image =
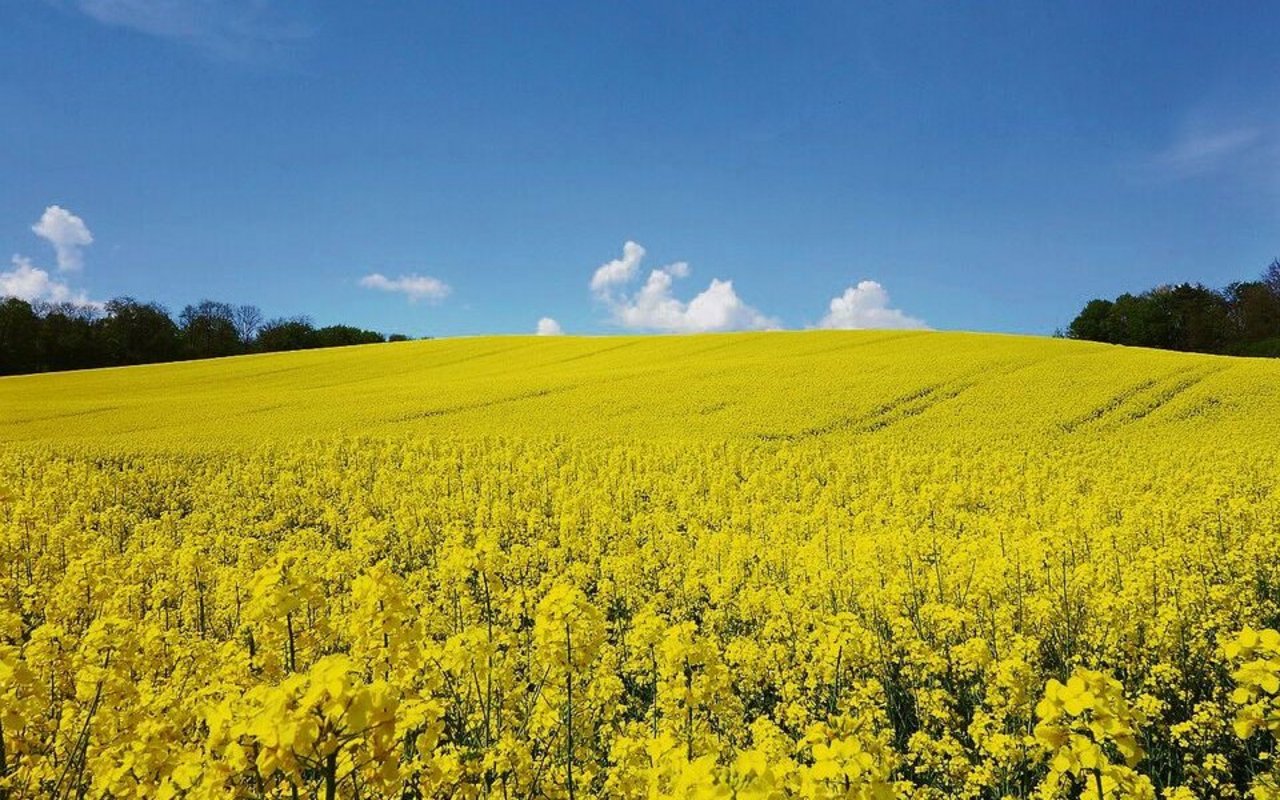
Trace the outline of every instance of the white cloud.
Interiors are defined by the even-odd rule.
[[[84,291],[72,288],[66,281],[56,278],[47,270],[36,266],[29,257],[17,254],[11,258],[11,269],[0,272],[0,297],[14,297],[30,302],[71,303],[78,306],[101,307],[101,303],[89,299]],[[61,206],[51,204],[31,229],[35,234],[48,241],[54,248],[59,272],[79,271],[83,266],[83,248],[93,243],[93,237],[82,219]]]
[[[1217,127],[1196,125],[1187,127],[1173,143],[1154,157],[1153,164],[1160,172],[1175,178],[1189,178],[1217,171],[1254,151],[1264,143],[1265,131],[1257,126]]]
[[[297,11],[292,4],[275,3],[270,0],[63,0],[63,4],[104,25],[131,30],[153,37],[186,43],[218,57],[235,60],[251,59],[307,37],[312,31],[287,16]]]
[[[73,290],[69,285],[52,277],[49,272],[33,265],[29,258],[15,254],[11,259],[12,269],[0,273],[0,297],[13,297],[30,302],[70,303],[81,306],[96,306],[101,304],[90,301],[84,293]]]
[[[628,294],[624,286],[633,279],[645,253],[644,248],[634,242],[626,242],[623,258],[606,263],[594,272],[590,285],[597,298],[608,307],[615,322],[625,328],[666,332],[697,332],[777,328],[778,321],[749,306],[736,293],[730,280],[713,279],[707,289],[685,302],[675,297],[672,292],[674,280],[689,275],[690,269],[686,262],[677,262],[651,271],[644,285],[636,292]]]
[[[430,302],[439,302],[450,294],[451,288],[444,282],[429,276],[422,276],[412,273],[394,278],[389,278],[379,273],[373,273],[360,278],[359,285],[365,288],[403,294],[412,302],[423,300]]]
[[[640,244],[628,240],[624,245],[622,258],[614,260],[600,266],[593,275],[590,286],[593,292],[604,292],[616,286],[625,284],[631,280],[646,252]]]
[[[556,336],[563,335],[564,331],[560,325],[555,319],[548,317],[543,317],[538,320],[536,328],[536,334],[540,336]]]
[[[58,268],[62,271],[80,270],[83,265],[82,249],[93,242],[93,237],[87,226],[80,217],[58,205],[50,205],[45,210],[39,221],[30,227],[34,233],[50,242],[55,249]]]
[[[830,300],[828,313],[819,321],[818,327],[832,329],[911,329],[928,327],[924,321],[910,316],[898,309],[889,307],[889,295],[882,285],[875,281],[863,280],[854,287],[847,288],[842,294]]]
[[[776,328],[777,322],[744,303],[733,288],[732,281],[713,279],[708,287],[686,303],[673,296],[671,292],[674,280],[679,274],[679,270],[669,272],[666,268],[654,269],[645,284],[635,295],[617,302],[613,307],[615,319],[625,327],[674,332],[689,332]]]

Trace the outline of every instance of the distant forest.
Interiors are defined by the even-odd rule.
[[[0,375],[7,375],[187,360],[252,353],[294,350],[405,340],[399,333],[391,336],[346,325],[317,327],[306,317],[266,320],[256,306],[207,301],[185,307],[176,320],[160,304],[140,302],[129,297],[117,298],[101,307],[27,302],[13,297],[0,300]]]
[[[1184,351],[1251,356],[1280,357],[1280,263],[1279,259],[1272,262],[1258,280],[1233,283],[1221,290],[1210,289],[1200,284],[1184,284],[1157,287],[1137,295],[1126,293],[1113,300],[1096,299],[1089,302],[1065,331],[1067,338]]]

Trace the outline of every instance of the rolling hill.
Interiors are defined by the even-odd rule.
[[[1238,797],[1273,780],[1260,756],[1280,711],[1280,363],[1024,337],[949,332],[809,332],[664,337],[492,337],[382,345],[0,379],[0,753],[0,795],[223,798],[692,797],[831,798]]]
[[[1271,440],[1280,432],[1280,363],[1134,349],[1054,339],[964,333],[815,331],[682,336],[550,337],[485,337],[411,342],[0,379],[0,440],[171,449],[240,446],[330,436],[464,435],[782,440],[860,436],[908,437],[923,428],[964,438],[1141,435]]]

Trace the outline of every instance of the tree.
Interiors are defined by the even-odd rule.
[[[184,352],[188,357],[195,358],[219,357],[233,355],[242,351],[240,334],[236,326],[234,309],[226,303],[205,300],[194,306],[190,305],[185,307],[180,316]]]
[[[1156,294],[1165,289],[1157,289],[1138,295],[1127,293],[1120,295],[1114,302],[1110,317],[1112,341],[1125,345],[1163,348],[1168,347],[1171,339],[1168,329],[1167,320],[1162,318],[1161,308],[1154,298]]]
[[[263,314],[257,306],[246,304],[235,306],[233,310],[233,322],[242,345],[247,348],[252,344],[257,333],[263,322]]]
[[[41,321],[28,301],[10,297],[0,302],[0,374],[19,374],[37,371],[39,360],[39,338],[41,330]]]
[[[1245,342],[1255,342],[1280,335],[1280,293],[1275,292],[1263,281],[1233,283],[1224,291],[1230,308],[1230,320],[1235,337]]]
[[[335,325],[317,329],[314,334],[314,347],[328,347],[378,343],[387,341],[380,333],[344,325]]]
[[[1199,284],[1184,283],[1173,287],[1160,290],[1152,294],[1157,322],[1163,336],[1163,342],[1151,345],[1184,351],[1205,352],[1222,352],[1230,336],[1229,310],[1227,302],[1221,294]]]
[[[341,324],[316,329],[309,318],[275,319],[263,325],[261,310],[251,305],[236,306],[208,300],[184,308],[176,323],[162,306],[121,296],[104,305],[88,304],[28,302],[21,299],[0,297],[0,375],[127,365],[230,355],[251,351],[292,350],[385,342],[387,338],[377,332]]]
[[[106,316],[101,324],[106,365],[125,365],[177,360],[182,354],[182,342],[179,329],[162,306],[154,303],[142,303],[128,297],[121,297],[106,303]]]
[[[1264,272],[1262,278],[1262,282],[1267,285],[1271,292],[1278,298],[1280,298],[1280,259],[1276,259],[1272,261]]]
[[[1111,301],[1096,299],[1089,302],[1068,327],[1067,335],[1072,338],[1186,351],[1254,355],[1280,355],[1280,261],[1272,261],[1258,281],[1232,283],[1220,292],[1192,282],[1157,287],[1137,295],[1126,293]]]
[[[268,352],[304,349],[315,347],[315,329],[310,319],[303,317],[289,319],[278,319],[267,322],[260,329],[255,341],[256,349],[262,352]]]
[[[70,303],[48,304],[40,303],[33,308],[41,319],[39,344],[39,370],[55,371],[103,366],[106,360],[101,314],[96,306],[75,305]]]
[[[1114,337],[1111,330],[1111,316],[1114,305],[1111,301],[1100,299],[1095,299],[1090,301],[1080,313],[1069,325],[1066,334],[1068,338],[1114,343]]]

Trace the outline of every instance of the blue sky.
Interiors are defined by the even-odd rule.
[[[1257,275],[1276,254],[1280,201],[1280,7],[1268,4],[1038,3],[331,3],[261,0],[0,0],[0,249],[3,286],[93,301],[127,294],[179,308],[204,297],[259,304],[270,316],[299,314],[421,336],[530,331],[546,316],[567,332],[926,324],[934,328],[1046,333],[1066,324],[1086,299],[1185,279],[1215,286]]]

